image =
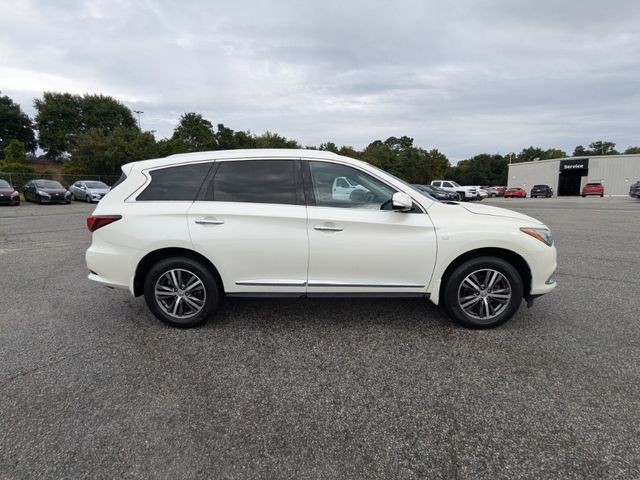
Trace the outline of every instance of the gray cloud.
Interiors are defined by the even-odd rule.
[[[123,1],[0,1],[0,88],[33,114],[32,100],[44,90],[105,93],[119,98],[132,108],[143,110],[143,128],[156,130],[159,136],[169,136],[181,112],[197,110],[216,123],[257,132],[272,130],[310,145],[328,141],[360,147],[375,139],[395,135],[411,135],[420,146],[440,148],[455,161],[480,152],[509,152],[532,144],[567,149],[601,138],[612,139],[622,148],[640,143],[637,126],[639,119],[640,37],[636,24],[640,14],[638,1],[457,1],[329,1],[317,2],[273,1],[217,2]]]

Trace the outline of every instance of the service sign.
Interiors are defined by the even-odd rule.
[[[584,169],[588,169],[589,159],[585,158],[586,159],[582,159],[562,160],[560,162],[560,171],[577,170]]]

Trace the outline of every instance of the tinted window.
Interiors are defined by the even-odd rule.
[[[335,163],[310,161],[309,164],[314,195],[317,206],[352,208],[380,209],[386,206],[391,207],[390,200],[395,192],[393,188],[366,173],[355,168]],[[341,177],[345,177],[349,185],[349,188],[337,188],[337,180]]]
[[[35,183],[37,187],[41,188],[62,189],[64,188],[59,182],[50,180],[37,180]]]
[[[212,163],[202,163],[197,164],[164,168],[151,171],[151,182],[147,187],[137,198],[138,201],[194,201],[203,182],[211,167]]]
[[[89,181],[91,182],[86,182],[86,184],[87,188],[94,189],[105,189],[109,187],[105,184],[101,182],[95,181]]]
[[[295,164],[292,160],[248,160],[246,161],[228,161],[220,163],[213,182],[213,201],[260,203],[283,204],[296,204],[296,197]]]

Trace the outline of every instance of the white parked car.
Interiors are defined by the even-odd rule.
[[[435,180],[431,182],[431,185],[441,188],[449,192],[457,194],[460,201],[471,200],[475,200],[479,198],[478,188],[474,186],[460,186],[457,182],[450,180]]]
[[[364,162],[322,151],[290,150],[238,150],[186,154],[126,164],[121,179],[86,220],[93,239],[86,256],[90,279],[108,286],[126,288],[135,296],[143,295],[150,310],[163,322],[180,327],[198,326],[212,316],[224,296],[356,296],[425,297],[444,307],[453,320],[470,327],[493,327],[510,319],[525,300],[547,293],[555,287],[556,251],[549,229],[538,220],[516,212],[490,206],[438,202],[395,177]],[[331,190],[339,177],[362,187],[363,194],[334,197]]]

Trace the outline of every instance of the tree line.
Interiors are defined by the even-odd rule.
[[[170,138],[157,140],[152,132],[140,130],[131,110],[113,97],[93,94],[78,95],[55,92],[44,92],[42,97],[34,100],[36,115],[32,120],[10,97],[0,95],[0,171],[29,171],[29,161],[34,158],[38,147],[43,151],[45,158],[64,161],[63,172],[71,174],[118,174],[121,166],[129,162],[181,153],[211,150],[265,148],[303,148],[297,141],[268,131],[260,135],[241,130],[236,131],[221,123],[216,125],[195,111],[182,114]],[[520,153],[496,154],[483,153],[452,165],[446,155],[434,148],[427,149],[414,145],[413,138],[402,136],[373,141],[362,150],[329,142],[307,148],[326,150],[366,161],[412,183],[427,183],[436,178],[453,179],[462,184],[481,185],[506,185],[509,163],[567,157],[566,152],[558,148],[546,149],[531,146],[523,149]],[[579,144],[573,151],[574,156],[612,155],[619,154],[613,142],[600,141],[589,144],[588,149]],[[640,153],[640,147],[629,147],[623,153]]]

